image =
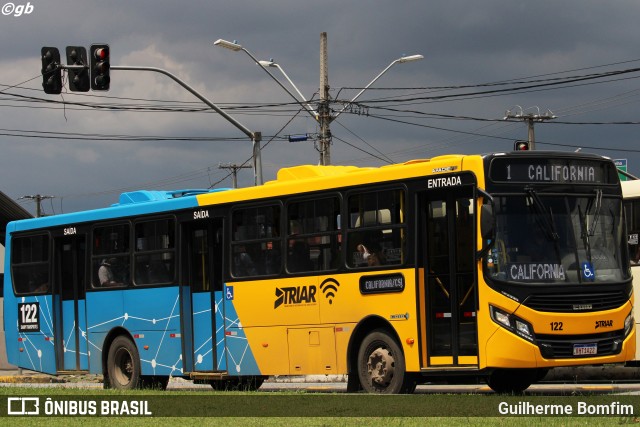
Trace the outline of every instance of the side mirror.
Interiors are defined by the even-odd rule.
[[[480,214],[480,232],[482,239],[482,247],[477,254],[478,259],[483,258],[488,252],[494,242],[496,229],[495,225],[494,204],[492,196],[485,191],[478,188],[477,190],[480,194],[486,200],[481,207]]]
[[[481,208],[481,234],[484,241],[490,240],[494,240],[495,234],[495,219],[493,209],[493,205],[489,204],[484,204]]]

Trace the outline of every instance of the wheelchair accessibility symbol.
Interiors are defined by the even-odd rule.
[[[226,295],[226,300],[232,300],[234,299],[234,295],[233,286],[227,286],[226,288],[225,297]]]
[[[581,265],[582,275],[585,281],[594,281],[595,279],[595,272],[593,268],[593,265],[589,262],[583,262]]]

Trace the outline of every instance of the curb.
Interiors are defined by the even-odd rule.
[[[68,382],[63,378],[60,378],[51,376],[39,375],[14,375],[10,376],[0,376],[0,383],[36,383],[40,384],[45,383],[64,383]]]

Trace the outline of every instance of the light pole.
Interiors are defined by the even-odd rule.
[[[317,120],[317,114],[306,102],[302,104],[293,93],[289,90],[269,71],[267,67],[278,67],[283,74],[296,90],[304,101],[304,98],[293,83],[279,66],[271,61],[259,61],[254,55],[241,45],[235,42],[231,42],[223,39],[219,39],[214,42],[214,45],[228,49],[232,51],[243,51],[270,76],[273,80],[295,100],[299,104],[305,108],[313,118]]]
[[[339,112],[334,115],[329,114],[321,116],[320,124],[321,122],[321,151],[320,155],[322,164],[330,164],[330,150],[331,140],[330,123],[337,119],[340,114],[351,105],[372,85],[384,74],[392,67],[397,64],[411,62],[423,59],[423,55],[415,54],[417,55],[404,56],[393,61],[345,105],[343,107]],[[326,110],[330,110],[327,107]]]
[[[254,181],[255,185],[263,185],[263,178],[261,157],[260,142],[262,137],[261,132],[252,131],[201,94],[179,78],[166,70],[154,67],[128,66],[111,66],[110,70],[148,71],[160,73],[169,77],[206,104],[250,138],[252,142],[253,148],[252,161],[253,159]]]
[[[285,78],[295,90],[299,97],[302,102],[302,104],[309,113],[317,120],[318,118],[318,113],[311,107],[306,99],[293,82],[285,72],[280,65],[276,63],[272,60],[266,61],[267,60],[262,60],[257,63],[263,67],[270,67],[277,68],[282,74]]]
[[[219,39],[213,44],[234,51],[243,51],[257,64],[282,88],[315,119],[318,121],[320,129],[319,143],[320,147],[320,165],[330,165],[330,142],[331,136],[330,127],[330,123],[337,119],[339,115],[352,104],[372,85],[394,65],[404,63],[411,62],[423,59],[424,55],[416,55],[404,56],[393,61],[369,83],[335,115],[330,113],[328,96],[321,96],[321,100],[317,109],[310,106],[308,102],[292,81],[284,71],[281,66],[272,60],[268,61],[259,61],[249,51],[239,44],[222,39]],[[288,89],[267,69],[269,67],[278,68],[283,75],[295,90],[300,98],[299,99]],[[326,33],[321,34],[325,38],[320,40],[325,42],[321,47],[321,59],[325,57],[325,61],[321,61],[321,80],[327,80],[326,75],[326,69],[323,73],[323,67],[326,68]],[[325,88],[320,87],[321,95]],[[324,86],[329,87],[327,82]]]
[[[397,64],[399,64],[421,60],[425,56],[417,54],[417,55],[404,56],[393,61],[356,95],[336,114],[331,118],[334,120],[347,108],[352,104],[372,85],[384,74],[392,67]]]

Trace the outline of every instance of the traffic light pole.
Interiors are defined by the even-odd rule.
[[[111,66],[109,70],[142,71],[147,71],[156,72],[167,76],[176,82],[215,111],[241,131],[251,139],[253,147],[253,154],[252,154],[254,174],[254,181],[255,185],[263,185],[263,177],[261,159],[261,150],[260,146],[261,136],[261,132],[253,132],[247,128],[216,105],[179,78],[166,70],[154,67],[128,66]]]

